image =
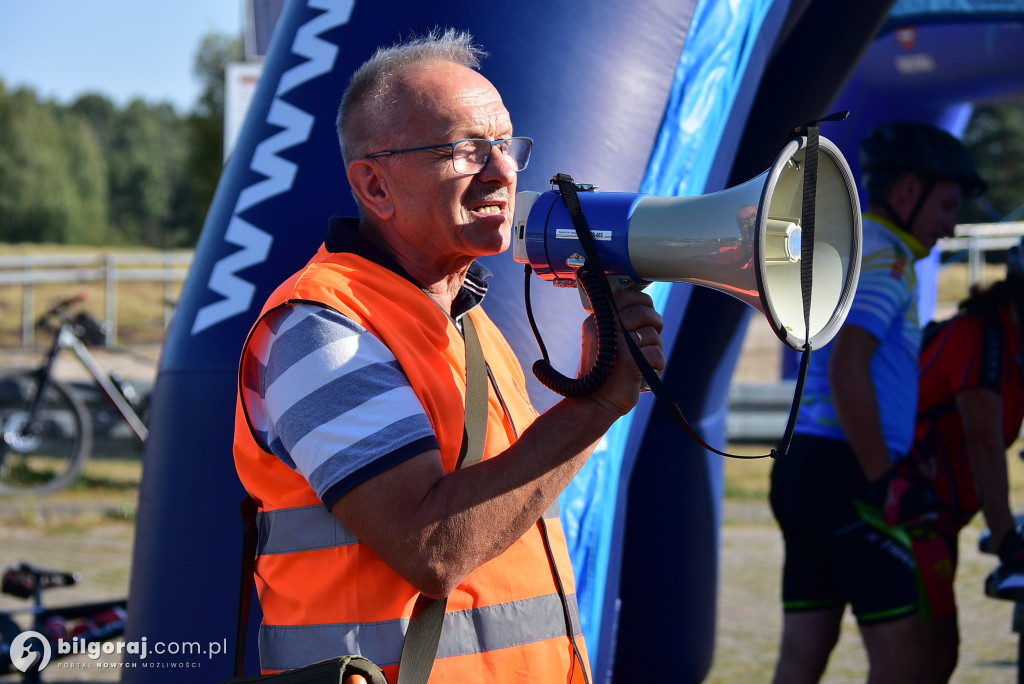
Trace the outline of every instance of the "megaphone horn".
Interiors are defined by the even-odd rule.
[[[654,281],[685,282],[720,290],[745,302],[765,315],[779,339],[794,349],[819,348],[829,342],[844,322],[855,292],[861,261],[861,216],[856,186],[849,167],[839,148],[822,136],[819,143],[809,322],[805,326],[801,262],[805,137],[787,143],[769,170],[744,184],[715,193],[693,197],[663,197],[634,193],[582,191],[577,194],[604,269],[615,287],[643,287]],[[563,284],[574,282],[584,254],[568,211],[557,190],[542,193],[526,191],[517,193],[513,227],[513,258],[520,263],[528,263],[541,278]]]

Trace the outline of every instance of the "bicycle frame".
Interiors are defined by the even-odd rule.
[[[43,606],[42,593],[44,589],[59,586],[68,587],[77,584],[79,580],[77,573],[46,570],[30,567],[23,563],[21,570],[34,577],[34,585],[25,591],[11,590],[8,585],[8,575],[16,570],[9,570],[4,577],[3,593],[21,598],[32,599],[32,606],[12,610],[0,611],[0,659],[0,675],[15,674],[10,657],[12,639],[27,629],[42,634],[51,644],[51,662],[79,652],[57,649],[57,638],[69,643],[77,641],[81,645],[111,639],[124,633],[124,622],[128,599],[119,598],[60,606]],[[31,668],[22,674],[22,681],[28,684],[36,684],[41,681],[39,669]],[[87,620],[80,625],[82,631],[66,634],[66,622]],[[14,618],[22,615],[31,617],[28,626]],[[53,630],[50,620],[56,620],[63,633]]]
[[[118,411],[140,442],[145,442],[149,434],[146,426],[130,404],[110,379],[85,345],[72,330],[70,325],[66,322],[61,325],[55,344],[45,365],[45,377],[41,379],[40,385],[41,389],[37,396],[37,402],[43,396],[42,385],[49,376],[57,356],[62,349],[72,350],[108,399]]]
[[[6,369],[0,372],[6,392],[0,396],[2,416],[2,436],[0,440],[0,495],[48,494],[67,486],[79,475],[92,450],[94,420],[79,391],[56,374],[58,354],[69,349],[84,367],[92,384],[107,400],[140,443],[145,443],[150,434],[136,404],[134,389],[115,375],[108,375],[88,349],[89,343],[98,337],[96,325],[83,313],[71,319],[66,312],[67,307],[82,301],[80,296],[60,302],[41,317],[37,325],[51,335],[51,345],[41,364],[33,369]]]

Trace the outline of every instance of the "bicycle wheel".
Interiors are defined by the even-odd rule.
[[[0,441],[0,494],[15,495],[39,495],[52,493],[66,487],[78,476],[91,450],[92,440],[91,422],[84,404],[68,386],[52,378],[34,417],[29,417],[29,410],[37,393],[39,383],[36,372],[23,370],[0,373],[0,426],[3,432]]]

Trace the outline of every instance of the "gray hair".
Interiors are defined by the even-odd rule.
[[[402,68],[425,61],[447,61],[473,69],[479,69],[480,61],[486,54],[479,45],[474,44],[472,34],[449,28],[442,33],[435,29],[422,36],[413,36],[405,42],[377,50],[375,54],[355,71],[343,96],[337,118],[337,130],[344,165],[369,153],[368,144],[378,144],[394,133],[388,129],[387,108],[394,102],[389,96],[394,75]]]

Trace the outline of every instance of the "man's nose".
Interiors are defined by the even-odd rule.
[[[503,150],[501,145],[493,145],[491,151],[487,164],[483,168],[478,175],[481,176],[481,180],[493,181],[497,181],[505,185],[515,182],[518,172],[518,164],[514,158],[510,154]]]

